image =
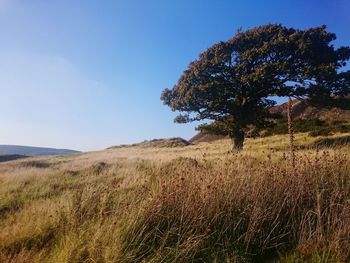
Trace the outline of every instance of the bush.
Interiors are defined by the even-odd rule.
[[[332,132],[331,128],[327,127],[328,128],[323,128],[312,130],[314,131],[309,132],[309,135],[313,137],[322,136],[327,136],[331,134]]]
[[[298,119],[294,120],[293,124],[293,128],[295,132],[309,132],[309,135],[314,137],[319,136],[326,136],[331,134],[337,132],[343,133],[350,132],[350,125],[346,121],[340,120],[329,121],[321,120],[317,118],[313,118],[311,119]],[[284,134],[288,134],[288,124],[286,118],[283,118],[276,120],[275,124],[271,127],[267,129],[261,134],[264,136],[268,136]]]

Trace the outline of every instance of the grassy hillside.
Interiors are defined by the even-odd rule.
[[[184,139],[179,137],[174,138],[160,139],[146,140],[142,142],[128,145],[126,144],[115,146],[110,147],[107,149],[123,148],[134,147],[138,147],[151,148],[149,147],[160,148],[164,147],[166,148],[181,147],[188,146],[190,143]]]
[[[310,137],[306,134],[297,134],[298,157],[296,170],[290,168],[288,158],[288,138],[283,135],[257,139],[247,139],[243,153],[229,153],[230,145],[228,140],[178,147],[128,147],[68,156],[34,157],[0,164],[0,262],[272,262],[350,262],[350,134],[335,135],[328,137]]]

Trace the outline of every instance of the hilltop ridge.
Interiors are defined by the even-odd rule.
[[[175,147],[181,147],[186,146],[191,144],[190,142],[180,137],[175,137],[173,138],[163,138],[159,139],[145,140],[139,143],[118,145],[107,148],[108,149],[125,148],[138,146],[139,147],[155,147],[159,148],[168,147],[172,148]]]

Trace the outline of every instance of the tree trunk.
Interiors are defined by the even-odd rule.
[[[243,149],[243,145],[245,137],[244,131],[240,131],[242,130],[236,132],[230,136],[232,143],[232,150],[235,151],[239,151]]]

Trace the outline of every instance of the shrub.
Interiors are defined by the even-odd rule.
[[[293,123],[293,128],[295,132],[309,132],[309,135],[314,137],[319,136],[326,136],[331,134],[337,132],[343,133],[350,132],[350,126],[348,122],[341,120],[337,120],[329,121],[318,119],[320,118],[302,119],[295,119]],[[288,126],[286,118],[276,119],[276,123],[261,133],[261,135],[266,136],[276,135],[281,134],[288,134]]]
[[[319,128],[321,129],[316,129],[310,132],[309,131],[309,135],[313,137],[322,136],[327,136],[331,134],[332,132],[333,131],[329,128]]]

